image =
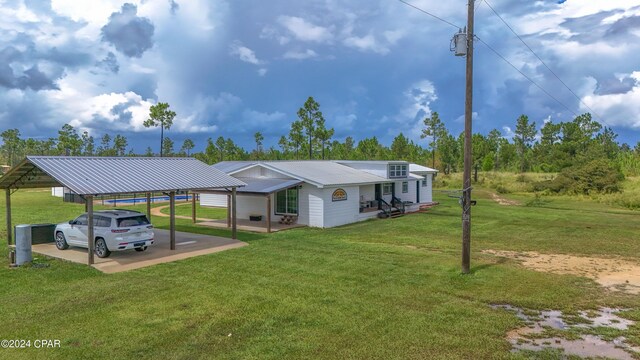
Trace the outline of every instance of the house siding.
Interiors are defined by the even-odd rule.
[[[323,199],[325,204],[324,211],[324,228],[333,227],[347,224],[355,222],[359,220],[359,186],[351,186],[347,187],[339,187],[347,192],[347,200],[341,201],[332,201],[332,194],[338,187],[324,188],[323,191]]]
[[[222,207],[227,208],[227,196],[220,194],[211,194],[201,193],[200,196],[200,206],[211,207]]]
[[[324,211],[323,189],[321,189],[309,184],[303,184],[299,191],[299,212],[298,223],[314,227],[324,227],[324,219],[323,215]]]

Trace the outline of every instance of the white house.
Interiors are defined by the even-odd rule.
[[[413,212],[419,210],[420,206],[432,203],[432,179],[437,170],[403,161],[228,161],[211,165],[222,171],[245,182],[247,186],[238,189],[236,209],[238,219],[246,219],[255,218],[279,221],[282,217],[293,218],[300,224],[314,227],[327,228],[356,222],[379,216],[388,216],[393,213]],[[200,201],[201,206],[227,207],[228,194],[220,192],[213,194],[201,194]]]

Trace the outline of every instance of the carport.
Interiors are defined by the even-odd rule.
[[[147,193],[147,216],[151,218],[149,198],[153,192],[162,192],[169,195],[170,211],[170,249],[175,251],[175,194],[180,191],[189,191],[196,192],[213,189],[225,189],[231,191],[232,212],[231,217],[232,239],[236,239],[237,232],[235,204],[237,187],[245,187],[245,183],[222,172],[194,158],[117,157],[80,157],[58,156],[29,156],[0,178],[0,189],[6,189],[6,212],[7,242],[10,246],[12,242],[11,194],[19,189],[53,187],[66,187],[86,200],[88,224],[88,239],[94,239],[93,218],[93,202],[95,196],[136,193]],[[88,264],[94,264],[94,241],[88,241]]]

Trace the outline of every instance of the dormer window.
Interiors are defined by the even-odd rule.
[[[406,164],[389,164],[388,167],[389,178],[406,178],[407,176],[407,169],[408,165]]]

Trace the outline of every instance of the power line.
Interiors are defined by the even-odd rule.
[[[397,0],[404,4],[424,13],[447,24],[457,29],[458,29],[462,28],[444,19],[429,12],[414,5],[403,0]]]
[[[577,117],[579,115],[567,106],[524,73],[496,50],[477,36],[474,36],[477,40],[481,42],[494,53],[518,72],[526,79],[538,88],[548,96]],[[460,27],[421,8],[402,0],[397,0],[404,4],[413,8],[460,30]],[[574,92],[569,89],[585,106],[591,110]],[[487,0],[478,0],[476,1],[485,2],[493,11],[493,9],[489,4]],[[558,77],[558,78],[568,89],[568,86]],[[548,68],[548,66],[538,57],[543,64]],[[494,9],[494,13],[499,16]],[[599,118],[599,117],[595,112],[594,114]],[[555,73],[549,69],[554,75]],[[509,25],[504,22],[508,27]]]
[[[582,104],[594,114],[601,122],[602,120],[599,115],[592,110],[587,104],[583,102],[581,98],[560,78],[541,58],[522,38],[504,19],[491,5],[487,0],[479,0],[485,2],[492,11],[509,29],[531,52],[546,68],[549,72],[563,84],[565,88],[567,88],[579,101]]]
[[[552,95],[546,90],[532,79],[524,73],[508,60],[483,40],[476,36],[475,38],[482,43],[504,61],[512,67],[528,80],[542,91],[548,96],[566,109],[577,117],[579,115],[572,110],[566,105]]]

